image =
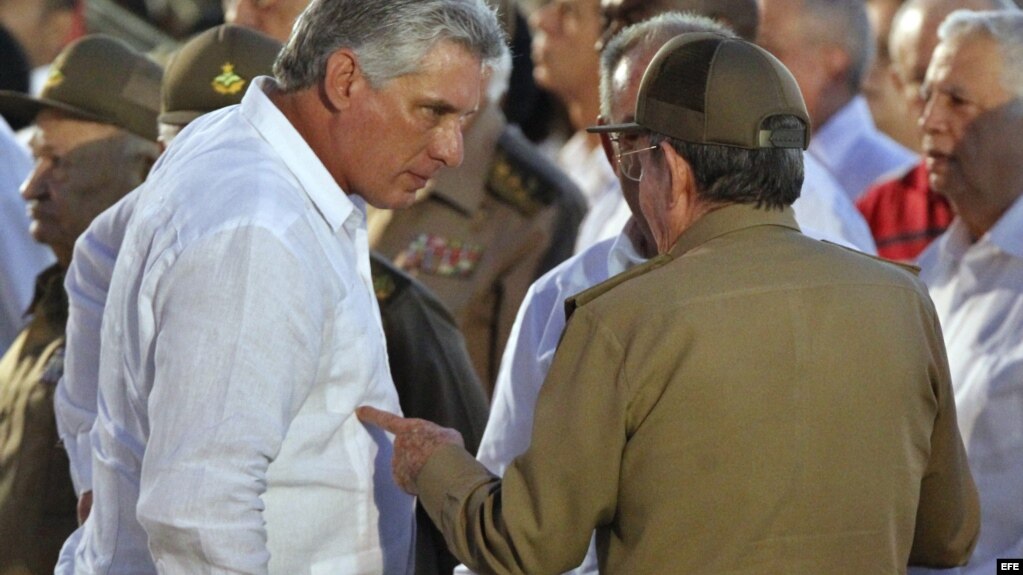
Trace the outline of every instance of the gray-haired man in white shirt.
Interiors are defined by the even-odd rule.
[[[241,104],[197,119],[174,141],[142,188],[114,271],[103,324],[98,419],[93,431],[95,502],[74,557],[73,572],[136,573],[408,573],[412,569],[413,502],[395,487],[389,469],[390,439],[352,418],[354,407],[366,403],[397,410],[369,268],[363,202],[386,208],[404,207],[439,168],[461,163],[463,121],[478,107],[485,68],[505,51],[499,23],[481,0],[315,0],[300,19],[270,78],[252,82]]]

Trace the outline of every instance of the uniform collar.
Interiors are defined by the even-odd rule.
[[[274,79],[269,77],[258,77],[250,85],[241,103],[241,113],[250,123],[280,158],[299,183],[320,214],[336,234],[350,217],[358,219],[363,216],[356,203],[340,187],[309,145],[284,115],[269,98],[266,92],[276,85]]]
[[[486,185],[488,180],[495,147],[506,125],[506,121],[499,107],[493,104],[487,104],[478,114],[469,130],[463,135],[464,157],[462,164],[457,169],[443,168],[432,180],[427,195],[436,195],[468,214],[477,212],[486,194]]]
[[[36,279],[33,299],[28,312],[37,317],[44,317],[53,324],[63,325],[67,322],[68,308],[68,300],[64,286],[65,270],[58,264],[54,264],[41,272]]]
[[[713,239],[737,231],[753,227],[769,225],[786,227],[799,231],[792,208],[788,206],[781,210],[767,209],[760,209],[750,204],[731,204],[710,212],[699,219],[679,237],[669,252],[673,258],[677,258]]]

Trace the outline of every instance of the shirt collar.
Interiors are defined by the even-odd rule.
[[[432,180],[429,194],[441,197],[468,214],[473,214],[478,210],[486,194],[486,186],[490,171],[494,150],[506,125],[506,121],[496,104],[488,104],[481,109],[468,131],[464,135],[463,145],[464,155],[462,164],[457,168],[442,168]]]
[[[250,85],[240,104],[242,116],[247,120],[277,154],[299,183],[331,229],[337,233],[349,218],[364,219],[364,210],[360,211],[358,202],[342,190],[312,149],[290,122],[265,93],[275,85],[274,78],[262,76],[255,79]]]
[[[788,206],[781,210],[760,209],[750,204],[731,204],[710,212],[699,219],[679,237],[670,251],[671,256],[677,258],[709,241],[732,232],[752,227],[770,225],[787,227],[799,231],[792,208]]]
[[[973,239],[967,227],[960,217],[956,217],[944,234],[934,241],[933,245],[920,255],[919,259],[922,267],[927,266],[930,252],[935,251],[935,255],[943,260],[961,261],[969,251],[980,246],[989,246],[1018,259],[1023,259],[1023,235],[1020,231],[1023,224],[1023,196],[1020,196],[990,230],[977,240]]]
[[[610,276],[616,275],[636,265],[643,263],[647,260],[638,251],[631,240],[628,234],[628,228],[634,224],[631,219],[626,224],[622,232],[615,238],[607,256],[608,261],[607,266]]]
[[[1005,252],[1018,259],[1023,259],[1023,196],[1020,196],[988,232],[989,241]]]

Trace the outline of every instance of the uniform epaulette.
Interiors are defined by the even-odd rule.
[[[635,266],[569,298],[565,302],[565,308],[566,320],[571,317],[575,310],[594,300],[618,286],[634,278],[645,274],[657,269],[673,259],[670,254],[661,254],[641,264]]]
[[[873,259],[873,260],[896,266],[918,277],[921,270],[919,266],[870,254],[836,243],[826,240],[819,240],[824,243],[841,248],[848,251]]]
[[[514,126],[510,126],[502,132],[496,147],[487,180],[486,188],[493,196],[527,216],[531,216],[555,201],[559,193],[563,193],[567,189],[575,190],[574,184],[545,157]]]
[[[374,252],[370,256],[371,269],[371,273],[375,295],[379,303],[383,303],[395,294],[406,288],[410,281],[409,277],[380,255]]]

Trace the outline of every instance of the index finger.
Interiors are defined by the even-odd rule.
[[[356,414],[359,420],[365,423],[369,423],[381,428],[395,435],[407,427],[406,419],[398,415],[369,406],[361,406],[356,409]]]

